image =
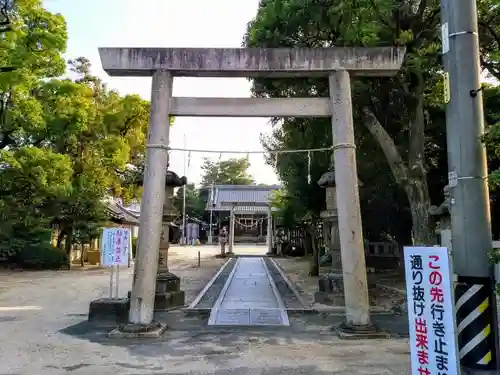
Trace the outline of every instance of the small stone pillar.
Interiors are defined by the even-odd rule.
[[[229,244],[228,245],[228,250],[227,255],[233,255],[234,253],[234,246],[235,232],[234,234],[235,226],[235,218],[234,207],[233,207],[230,212],[230,218],[229,227],[228,240]]]
[[[276,255],[281,256],[282,256],[283,252],[283,243],[286,235],[284,229],[282,228],[277,228],[276,231]]]
[[[176,212],[173,206],[174,189],[185,185],[187,181],[186,177],[180,177],[175,173],[171,171],[167,171],[165,185],[165,198],[163,206],[162,234],[159,249],[158,269],[156,277],[156,288],[154,308],[155,312],[169,309],[173,307],[183,306],[185,302],[185,295],[184,291],[180,290],[180,278],[169,271],[168,264],[169,236],[170,223],[176,216]]]
[[[271,208],[270,206],[268,210],[267,221],[267,233],[266,242],[268,249],[267,255],[268,254],[270,255],[273,254],[273,221]]]

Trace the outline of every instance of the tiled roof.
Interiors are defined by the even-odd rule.
[[[129,211],[117,202],[109,201],[106,207],[108,215],[113,219],[121,221],[130,224],[137,225],[139,222],[139,218],[135,215]]]
[[[210,210],[212,205],[212,211],[229,211],[234,206],[236,205],[235,212],[243,212],[247,213],[256,212],[262,213],[267,212],[268,208],[270,195],[273,190],[279,189],[279,186],[275,185],[215,185],[213,190],[213,203],[210,199],[211,194],[209,189],[209,199],[207,203],[206,209]]]
[[[111,219],[117,220],[127,224],[132,225],[139,226],[140,213],[139,211],[135,211],[125,207],[118,202],[114,201],[108,201],[107,203],[106,210]],[[170,222],[169,225],[173,227],[177,227],[176,223]]]

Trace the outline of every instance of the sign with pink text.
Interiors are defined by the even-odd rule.
[[[128,228],[105,228],[103,231],[101,241],[101,266],[108,267],[128,265],[129,256],[131,247],[131,230]]]

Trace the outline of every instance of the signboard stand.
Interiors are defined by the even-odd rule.
[[[104,228],[101,240],[101,266],[110,268],[109,295],[109,299],[119,299],[120,266],[128,266],[131,252],[131,230],[128,228]],[[114,297],[113,294],[113,288],[114,290]]]
[[[119,279],[120,269],[119,265],[116,265],[116,275],[115,292],[115,297],[118,298],[119,298]]]
[[[112,294],[113,289],[113,285],[114,271],[114,267],[110,267],[110,274],[109,291],[109,298],[112,299],[113,297],[113,292]]]
[[[450,255],[447,248],[441,247],[405,247],[404,251],[406,282],[411,358],[411,375],[449,374],[461,374],[459,363],[459,357],[455,316],[455,303]]]

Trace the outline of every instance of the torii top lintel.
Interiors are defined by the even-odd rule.
[[[326,76],[332,72],[344,69],[350,71],[351,75],[374,76],[393,76],[400,69],[406,51],[404,47],[380,47],[374,48],[352,47],[317,48],[121,48],[98,48],[103,68],[110,76],[152,76],[155,71],[162,70],[171,71],[174,76],[195,77],[291,77],[306,76],[311,77]]]

